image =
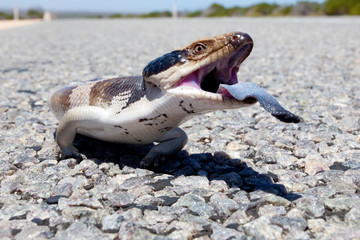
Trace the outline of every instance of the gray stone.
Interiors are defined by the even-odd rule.
[[[47,226],[28,226],[21,230],[21,232],[16,235],[15,238],[17,240],[23,240],[42,239],[48,239],[53,237],[53,234]]]
[[[250,221],[250,218],[249,218],[244,210],[240,209],[240,210],[235,211],[230,217],[225,220],[224,225],[227,226],[233,226],[242,225]]]
[[[210,185],[210,186],[213,191],[222,192],[227,192],[229,188],[227,184],[224,180],[211,180]]]
[[[360,198],[335,198],[331,199],[326,199],[324,202],[325,206],[330,209],[336,212],[343,211],[348,211],[353,208],[359,206],[360,206]]]
[[[208,218],[204,216],[196,216],[192,214],[184,214],[180,216],[178,220],[180,221],[189,222],[190,222],[201,225],[201,226],[205,226],[210,224],[214,222]]]
[[[171,181],[171,183],[174,187],[171,189],[174,191],[179,195],[190,192],[195,189],[200,188],[207,189],[210,187],[209,184],[209,180],[204,176],[181,176]]]
[[[79,221],[75,221],[77,222],[72,223],[65,231],[57,232],[55,236],[55,239],[63,240],[70,239],[88,240],[97,239],[110,239],[105,235],[97,228],[93,225],[84,223],[85,222]]]
[[[245,204],[250,202],[250,201],[247,195],[248,195],[248,193],[244,191],[239,191],[234,194],[233,195],[232,199],[239,204]]]
[[[250,222],[245,224],[243,227],[245,233],[250,236],[255,238],[256,239],[281,239],[283,231],[281,227],[274,225],[270,224],[270,221],[268,217],[262,216]]]
[[[210,198],[210,203],[215,210],[218,216],[223,218],[227,218],[231,213],[239,208],[239,205],[233,200],[227,197],[225,194],[221,193],[214,193]]]
[[[348,212],[347,212],[344,218],[345,222],[346,222],[350,225],[360,225],[360,206],[357,206],[353,208]]]
[[[304,231],[307,227],[307,223],[305,219],[301,218],[291,218],[284,216],[275,216],[270,219],[271,224],[277,225],[281,227],[285,230],[290,231],[297,230]]]
[[[3,239],[12,239],[12,234],[9,221],[1,220],[0,221],[0,238]]]
[[[211,233],[207,231],[211,229],[209,229],[209,225],[204,227],[202,225],[192,222],[177,221],[175,220],[170,223],[167,228],[171,233],[167,235],[168,237],[172,239],[176,239],[180,240],[185,238],[186,239],[190,239],[200,235],[201,236],[207,236]]]
[[[347,194],[352,194],[356,193],[357,189],[358,189],[357,185],[342,178],[335,178],[337,179],[333,179],[328,185],[329,189],[336,193],[337,194],[342,194],[340,193]]]
[[[176,215],[178,217],[184,214],[189,213],[189,210],[187,208],[178,206],[160,206],[158,210],[159,210],[159,213],[166,214]]]
[[[197,195],[191,194],[187,194],[179,198],[179,200],[172,206],[178,206],[187,207],[192,211],[196,213],[200,216],[204,216],[209,217],[215,214],[214,208],[205,203],[205,200],[201,197]]]
[[[163,240],[168,239],[165,237],[160,236],[158,239],[155,234],[151,233],[147,230],[145,229],[139,224],[135,222],[122,222],[121,225],[118,235],[122,237],[121,238],[125,240],[132,239],[136,240],[151,239],[149,240],[156,239]]]
[[[127,221],[132,221],[136,222],[142,219],[143,215],[142,210],[141,210],[137,208],[132,208],[122,213],[120,213],[120,217],[121,216]]]
[[[276,206],[266,205],[264,206],[260,206],[258,210],[259,217],[260,216],[264,216],[271,217],[276,216],[285,215],[286,213],[285,207],[281,206]]]
[[[325,220],[321,219],[308,219],[307,223],[308,225],[308,227],[311,233],[315,234],[315,236],[321,235],[319,234],[323,232],[324,232],[325,226]]]
[[[114,192],[116,193],[112,193],[104,194],[103,196],[105,200],[108,200],[111,207],[119,207],[133,203],[135,199],[135,196],[132,194],[125,192]]]
[[[113,233],[118,231],[122,222],[124,221],[124,217],[118,214],[112,214],[114,215],[109,215],[104,217],[102,221],[102,231],[107,232]]]
[[[167,224],[171,222],[177,218],[177,217],[178,216],[167,213],[161,213],[155,210],[156,211],[149,210],[145,210],[144,213],[144,219],[148,225],[155,225],[160,223],[164,223]]]
[[[313,196],[304,196],[302,197],[296,201],[296,207],[303,211],[306,215],[312,218],[317,218],[323,216],[325,212],[325,208],[324,204],[322,200]]]
[[[212,238],[210,239],[222,240],[233,239],[237,239],[242,237],[246,235],[233,229],[224,227],[223,225],[216,223],[212,223],[214,224],[211,224],[212,233],[210,237]]]
[[[9,179],[3,179],[5,180],[1,181],[1,185],[0,192],[9,194],[13,193],[18,190],[20,189],[20,185],[17,181]]]

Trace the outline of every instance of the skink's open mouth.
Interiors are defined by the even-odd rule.
[[[193,99],[225,101],[226,99],[231,100],[235,98],[222,86],[238,84],[237,73],[241,64],[249,55],[253,47],[253,41],[248,34],[241,32],[233,32],[228,34],[220,35],[210,38],[199,40],[182,49],[171,52],[150,62],[144,69],[143,74],[144,80],[157,86],[168,93],[173,95],[189,97]]]
[[[237,73],[239,69],[240,65],[249,55],[252,49],[253,43],[248,43],[237,50],[228,56],[226,56],[197,70],[186,76],[181,79],[175,87],[183,87],[192,88],[209,93],[212,93],[220,95],[224,97],[232,97],[225,89],[219,89],[220,84],[224,84],[231,85],[238,83]]]

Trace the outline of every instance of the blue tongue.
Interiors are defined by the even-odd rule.
[[[255,84],[250,82],[243,82],[232,85],[220,84],[220,92],[221,88],[225,88],[233,97],[241,101],[245,100],[247,98],[255,98],[260,104],[263,108],[281,121],[288,123],[297,123],[301,121],[301,118],[297,116],[283,108],[275,98],[268,93],[262,88]]]

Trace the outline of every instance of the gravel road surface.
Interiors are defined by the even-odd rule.
[[[0,239],[202,239],[360,239],[360,18],[250,18],[194,19],[60,20],[0,31]],[[183,151],[167,160],[158,168],[141,169],[138,164],[152,146],[133,146],[112,144],[77,136],[76,147],[89,158],[79,163],[73,158],[57,162],[53,135],[58,123],[48,107],[48,98],[55,89],[73,82],[80,82],[109,75],[138,75],[150,60],[200,38],[231,31],[244,31],[251,35],[255,43],[253,52],[240,69],[239,80],[254,82],[276,97],[285,108],[302,117],[304,121],[298,124],[287,124],[278,121],[257,104],[249,108],[213,112],[195,117],[181,126],[189,134],[189,142]]]

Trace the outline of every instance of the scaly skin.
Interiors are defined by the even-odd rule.
[[[218,91],[220,84],[232,85],[237,83],[237,73],[241,64],[251,52],[254,43],[248,34],[236,32],[199,40],[182,49],[174,51],[152,61],[144,68],[142,76],[122,77],[86,83],[81,85],[65,87],[55,92],[51,98],[51,109],[59,121],[57,132],[56,141],[60,148],[62,158],[76,157],[81,159],[81,156],[73,146],[73,143],[76,133],[111,142],[134,144],[147,144],[155,142],[159,143],[144,157],[141,163],[142,167],[147,167],[154,162],[156,166],[159,160],[181,150],[187,142],[186,133],[177,126],[197,114],[214,110],[244,107],[255,103],[257,99],[247,98],[238,101],[226,91]]]

